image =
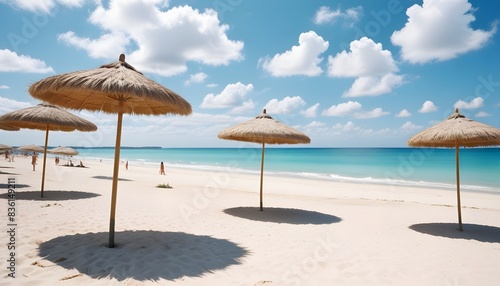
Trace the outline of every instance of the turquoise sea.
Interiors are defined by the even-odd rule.
[[[266,147],[265,152],[265,173],[308,177],[338,181],[350,181],[398,185],[429,186],[455,189],[455,149],[405,148],[287,148]],[[226,170],[259,173],[261,161],[261,148],[157,148],[153,147],[135,148],[121,147],[121,159],[129,161],[131,168],[136,164],[150,165],[159,165],[162,160],[167,165],[188,168],[214,170]],[[500,148],[460,148],[460,173],[462,189],[467,190],[500,192]],[[114,156],[114,148],[77,148],[81,157],[87,160],[112,160]]]

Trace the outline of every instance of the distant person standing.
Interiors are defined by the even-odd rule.
[[[37,156],[35,152],[34,152],[32,156],[32,160],[31,163],[33,166],[33,171],[35,171],[35,167],[37,164]]]
[[[165,163],[161,162],[160,167],[160,171],[158,172],[162,175],[165,175],[165,169],[164,164]]]
[[[128,170],[128,161],[126,161],[125,168],[126,166],[126,170]]]

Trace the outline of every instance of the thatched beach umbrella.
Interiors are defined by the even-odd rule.
[[[77,130],[82,131],[93,131],[97,130],[97,126],[90,122],[67,111],[55,106],[47,104],[40,104],[38,105],[7,113],[0,116],[0,122],[2,122],[22,128],[44,130],[45,132],[45,146],[43,150],[44,154],[41,188],[41,197],[43,197],[47,150],[49,130],[54,131],[64,131],[68,132]],[[33,149],[29,151],[40,152]],[[19,149],[27,151],[27,149]]]
[[[50,153],[54,154],[67,156],[68,162],[69,164],[70,160],[69,157],[78,155],[80,153],[74,149],[70,147],[57,147],[47,151]]]
[[[0,144],[0,151],[12,150],[13,148],[11,146],[3,144]]]
[[[455,113],[442,122],[431,127],[411,137],[407,142],[409,146],[428,147],[442,147],[455,148],[456,158],[457,203],[459,226],[458,230],[462,230],[461,204],[460,197],[459,153],[459,147],[475,147],[500,145],[500,129],[469,119],[460,113],[456,107]]]
[[[125,56],[121,54],[118,61],[90,70],[77,71],[49,77],[37,82],[30,86],[29,93],[36,98],[65,107],[78,110],[102,111],[108,113],[114,113],[118,114],[112,189],[109,247],[114,247],[114,236],[116,201],[120,153],[122,122],[123,114],[154,115],[168,114],[189,115],[192,111],[191,105],[179,95],[145,76],[125,61]]]
[[[31,152],[35,152],[39,153],[44,152],[44,148],[37,145],[36,145],[30,144],[32,145],[27,145],[19,147],[15,150]]]
[[[57,147],[48,151],[49,153],[62,155],[69,156],[74,156],[79,154],[79,152],[74,149],[70,147]]]
[[[262,143],[261,171],[260,176],[260,210],[263,211],[263,177],[265,144],[293,144],[310,143],[310,138],[303,133],[295,129],[285,125],[274,119],[266,113],[266,109],[264,109],[262,114],[255,118],[229,128],[222,130],[218,135],[219,138],[224,139],[249,142]]]

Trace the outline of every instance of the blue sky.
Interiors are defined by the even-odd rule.
[[[393,147],[406,146],[406,141],[417,132],[445,119],[457,106],[466,117],[500,128],[500,37],[498,31],[500,4],[495,1],[480,0],[368,1],[315,1],[217,0],[209,1],[113,0],[109,1],[59,0],[0,0],[0,13],[3,23],[0,27],[0,114],[41,103],[27,93],[29,85],[51,75],[94,68],[117,60],[120,53],[126,54],[126,61],[149,77],[180,94],[194,107],[191,116],[146,116],[124,115],[122,146],[201,147],[243,146],[242,143],[217,139],[218,132],[260,114],[263,108],[276,119],[311,136],[311,147]],[[97,124],[100,130],[93,133],[51,132],[49,145],[114,146],[116,130],[116,115],[84,111],[71,111]],[[0,143],[14,145],[43,144],[44,132],[31,130],[15,132],[0,131]]]

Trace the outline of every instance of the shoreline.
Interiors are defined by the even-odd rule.
[[[268,176],[289,177],[293,178],[298,177],[306,179],[330,181],[331,182],[344,182],[362,184],[371,184],[395,186],[408,187],[433,188],[448,190],[456,190],[456,184],[427,181],[422,181],[408,180],[403,178],[399,179],[378,178],[370,177],[351,177],[327,174],[300,172],[272,171],[268,171],[264,169],[264,175]],[[166,167],[214,172],[232,172],[246,174],[260,174],[260,170],[256,170],[241,168],[233,168],[232,166],[222,165],[188,164],[171,163],[165,162]],[[461,191],[470,192],[482,192],[500,195],[500,187],[460,184]],[[142,166],[154,168],[160,163],[140,160],[129,160],[129,164],[137,166]],[[113,159],[105,158],[88,157],[74,156],[77,160],[97,161],[102,160],[107,163],[113,164]]]

